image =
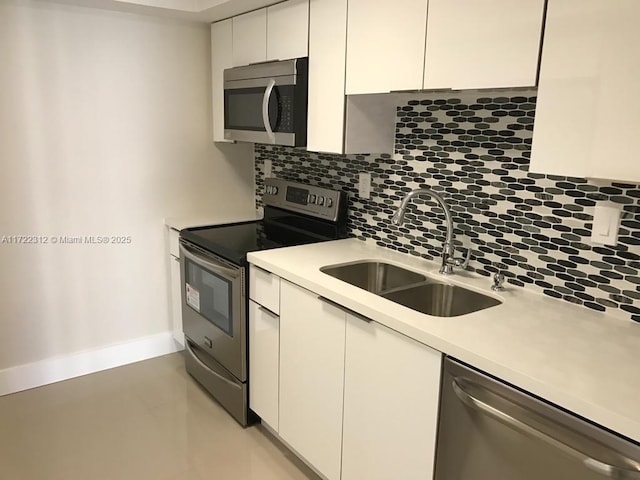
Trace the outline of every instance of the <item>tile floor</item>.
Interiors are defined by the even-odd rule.
[[[21,480],[267,480],[318,480],[316,476],[287,451],[259,425],[243,429],[185,372],[181,354],[173,354],[22,392],[0,397],[0,479]]]

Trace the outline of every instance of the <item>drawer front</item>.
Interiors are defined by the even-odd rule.
[[[251,265],[249,278],[250,288],[249,297],[257,303],[274,313],[279,315],[280,307],[280,278],[277,276],[259,267]]]

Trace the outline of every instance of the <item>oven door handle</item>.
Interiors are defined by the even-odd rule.
[[[547,427],[550,432],[561,433],[563,428],[560,424],[552,425],[541,415],[520,405],[517,405],[494,393],[506,405],[510,405],[512,412],[507,412],[492,403],[488,396],[483,399],[483,388],[462,378],[455,378],[452,382],[453,390],[462,403],[506,425],[511,428],[524,434],[537,439],[581,461],[585,467],[606,477],[616,479],[640,479],[640,464],[604,446],[600,446],[600,451],[606,458],[615,458],[619,460],[618,464],[610,463],[596,459],[586,453],[590,449],[585,445],[571,445],[549,433],[543,431],[528,423],[524,418],[535,419],[542,425]],[[520,415],[513,415],[519,411]],[[521,414],[522,418],[518,418]]]
[[[234,280],[240,276],[240,269],[235,269],[227,267],[225,265],[218,263],[212,263],[209,258],[199,254],[183,243],[181,243],[180,248],[183,255],[197,264],[207,268],[225,278]]]
[[[269,105],[271,97],[275,84],[276,83],[274,79],[270,79],[264,93],[262,107],[262,114],[264,126],[267,134],[272,144],[275,144],[275,135],[271,127],[270,119],[269,114]]]
[[[224,376],[212,369],[203,362],[197,355],[191,346],[188,341],[185,341],[185,347],[194,360],[198,363],[199,366],[219,379],[224,382],[228,384],[232,387],[236,389],[240,389],[243,388],[231,379]]]

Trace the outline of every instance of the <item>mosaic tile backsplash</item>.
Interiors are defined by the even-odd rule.
[[[429,259],[439,259],[445,232],[444,216],[437,204],[425,197],[412,201],[402,226],[391,225],[390,218],[404,195],[414,188],[430,188],[444,196],[450,206],[454,221],[457,255],[462,257],[468,248],[472,249],[470,269],[486,277],[501,270],[511,285],[535,290],[593,310],[604,311],[640,322],[640,185],[619,183],[593,183],[585,179],[528,173],[536,99],[534,90],[484,93],[463,92],[415,95],[397,107],[395,155],[337,155],[318,153],[288,147],[255,145],[257,198],[257,209],[262,208],[264,160],[272,160],[273,176],[319,186],[343,189],[349,193],[349,231],[351,236],[375,242],[381,246]],[[601,246],[590,242],[593,208],[599,202],[619,203],[623,211],[617,246]],[[367,171],[372,175],[371,199],[358,198],[358,174]]]

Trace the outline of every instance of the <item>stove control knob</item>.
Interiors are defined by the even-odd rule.
[[[272,187],[270,186],[266,186],[266,190],[265,188],[266,194],[271,194],[272,192]]]
[[[327,197],[326,200],[326,207],[332,207],[333,203],[333,200],[331,198]]]
[[[322,196],[318,196],[317,199],[316,203],[321,206],[324,205],[324,197]]]
[[[313,204],[314,203],[316,202],[316,195],[314,194],[310,194],[308,200],[308,202]]]
[[[277,186],[273,186],[272,189],[272,193],[273,195],[277,195],[278,191],[278,187]]]

